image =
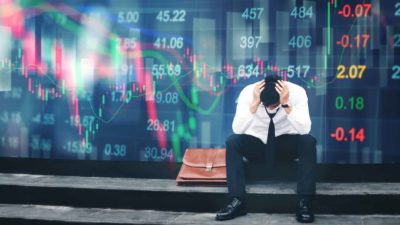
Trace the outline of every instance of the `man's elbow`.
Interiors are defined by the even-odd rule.
[[[311,130],[311,121],[307,121],[309,122],[305,122],[304,124],[301,124],[301,127],[300,125],[298,130],[301,135],[309,134]]]
[[[305,135],[310,133],[311,129],[312,128],[307,128],[299,130],[299,132],[301,135]]]
[[[241,127],[233,125],[232,124],[232,129],[234,134],[243,134],[244,132],[244,131]]]

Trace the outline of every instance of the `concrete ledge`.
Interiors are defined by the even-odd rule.
[[[110,208],[196,212],[215,212],[226,203],[226,187],[177,186],[175,180],[157,179],[125,178],[90,177],[13,174],[0,173],[0,203],[11,204],[56,205],[91,208]],[[335,214],[400,214],[400,183],[318,183],[316,201],[316,213]],[[254,182],[247,185],[249,212],[256,213],[294,213],[297,199],[295,192],[295,182]]]
[[[234,225],[258,225],[262,224],[269,225],[298,224],[295,220],[293,214],[275,214],[253,213],[235,219],[230,221],[220,222],[214,220],[215,214],[211,213],[170,212],[166,211],[140,210],[107,209],[95,208],[77,208],[58,206],[30,205],[14,205],[0,204],[0,223],[11,225],[16,224],[20,225],[29,224],[92,224],[100,224],[104,225],[111,224],[159,224],[202,225],[206,224],[215,225],[225,224]],[[400,220],[400,215],[324,215],[316,215],[315,225],[339,224],[342,225],[398,225]]]
[[[72,176],[28,175],[30,174],[14,174],[0,173],[0,185],[7,185],[33,187],[75,188],[86,189],[113,190],[126,190],[164,192],[182,192],[217,193],[227,193],[226,187],[184,186],[177,186],[175,180],[159,179],[125,178],[86,177]],[[321,195],[400,195],[400,183],[372,183],[317,183],[317,193]],[[295,183],[291,182],[252,182],[247,185],[247,192],[250,194],[295,194]]]

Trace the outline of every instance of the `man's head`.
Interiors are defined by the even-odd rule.
[[[265,86],[263,90],[260,95],[261,103],[269,109],[273,109],[279,106],[279,101],[280,97],[278,92],[276,91],[275,87],[279,79],[280,81],[281,79],[280,77],[275,75],[272,75],[265,78]]]

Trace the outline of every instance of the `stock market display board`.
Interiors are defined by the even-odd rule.
[[[211,0],[76,0],[56,1],[34,0],[0,0],[0,157],[95,160],[166,161],[180,162],[185,149],[189,147],[224,147],[226,138],[233,132],[231,126],[236,107],[236,99],[244,86],[262,79],[272,73],[277,73],[284,79],[304,87],[308,95],[312,127],[311,134],[317,138],[318,163],[371,164],[400,162],[400,150],[396,142],[400,136],[400,0]]]

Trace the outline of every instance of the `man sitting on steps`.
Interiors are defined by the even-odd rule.
[[[263,80],[247,86],[241,91],[238,101],[235,115],[232,126],[234,133],[226,140],[226,157],[229,204],[216,213],[216,220],[229,220],[247,213],[246,205],[244,167],[243,156],[251,162],[263,159],[270,169],[275,158],[298,158],[297,189],[298,200],[296,216],[297,221],[306,223],[315,221],[311,205],[316,192],[315,175],[316,153],[316,139],[309,134],[311,127],[311,122],[308,107],[308,99],[305,91],[302,87],[287,81],[283,81],[277,76],[269,76]]]

